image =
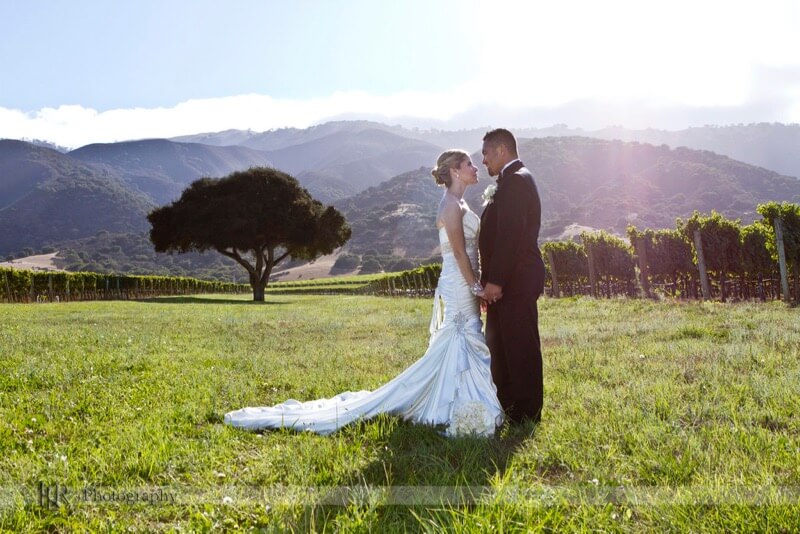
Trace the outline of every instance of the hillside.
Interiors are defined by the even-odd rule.
[[[399,126],[389,126],[378,122],[362,120],[352,120],[350,121],[332,121],[302,129],[296,128],[282,128],[261,132],[254,132],[250,130],[228,130],[220,132],[198,134],[171,138],[172,141],[191,143],[200,143],[217,146],[238,145],[245,146],[256,150],[273,151],[309,142],[336,134],[357,134],[366,130],[381,130],[407,137],[407,130]]]
[[[297,176],[303,182],[303,171],[316,172],[317,181],[330,180],[347,184],[356,192],[378,184],[392,177],[422,165],[431,165],[441,151],[440,147],[425,142],[404,137],[379,129],[367,129],[356,133],[346,132],[338,132],[316,139],[279,150],[266,152],[275,167]],[[308,187],[312,193],[314,188]]]
[[[199,139],[212,144],[166,140],[162,139],[89,145],[70,152],[71,156],[91,164],[117,173],[135,189],[146,194],[158,205],[173,201],[189,183],[202,176],[219,177],[254,166],[273,166],[296,177],[313,196],[326,203],[350,196],[408,170],[433,161],[441,151],[439,147],[423,141],[401,136],[367,122],[347,123],[341,122],[303,130],[287,129],[259,134],[237,131],[177,138],[190,140]],[[238,141],[240,146],[219,146],[212,143]],[[272,147],[269,152],[262,147]]]
[[[430,173],[430,168],[422,167],[417,170],[405,173],[379,185],[368,189],[355,196],[334,205],[344,213],[352,229],[352,236],[346,247],[348,251],[358,254],[363,254],[368,251],[375,251],[381,254],[393,254],[397,256],[422,258],[430,256],[438,244],[438,235],[434,226],[436,210],[443,191],[435,185]]]
[[[224,281],[245,280],[247,272],[232,260],[213,251],[203,253],[169,254],[156,253],[147,232],[113,233],[101,231],[92,236],[80,239],[66,241],[59,244],[59,255],[53,260],[57,267],[70,271],[87,271],[105,273],[148,274],[186,276]]]
[[[653,130],[629,130],[621,128],[611,128],[590,132],[573,134],[609,139],[617,139],[625,141],[635,141],[657,145],[665,144],[674,147],[684,147],[715,152],[752,165],[760,166],[791,177],[800,178],[800,124],[759,123],[758,124],[696,127],[677,131]]]
[[[112,169],[134,188],[149,196],[155,204],[162,205],[175,200],[189,183],[201,177],[220,177],[255,166],[271,166],[272,162],[264,153],[240,146],[219,147],[193,143],[178,143],[162,139],[145,140],[105,144],[91,144],[69,152],[70,156],[100,168]]]
[[[542,238],[560,233],[566,226],[573,223],[602,228],[622,233],[629,222],[641,227],[660,228],[674,227],[676,217],[688,217],[695,209],[705,213],[713,209],[730,218],[739,218],[748,223],[760,217],[755,213],[756,204],[771,200],[800,202],[800,181],[709,152],[680,148],[575,137],[530,139],[520,144],[520,155],[536,177],[543,203],[543,219]]]
[[[154,206],[145,196],[126,187],[114,172],[99,170],[54,150],[16,141],[0,141],[0,252],[0,256],[28,248],[37,249],[44,245],[92,235],[100,230],[119,232],[143,230],[146,225],[145,215]]]
[[[800,202],[800,181],[709,152],[577,137],[553,137],[539,139],[521,140],[520,156],[534,174],[543,201],[541,240],[556,238],[573,225],[601,228],[623,235],[629,222],[641,228],[674,228],[676,217],[689,217],[694,210],[708,212],[713,209],[730,218],[742,218],[746,223],[756,219],[755,205],[771,200]],[[438,243],[433,223],[441,192],[434,184],[427,167],[397,177],[336,204],[346,215],[353,229],[353,236],[347,247],[357,254],[367,250],[421,257],[434,253]],[[490,180],[481,168],[480,184],[469,188],[465,197],[474,211],[482,213],[480,195]],[[476,153],[472,160],[480,160]]]

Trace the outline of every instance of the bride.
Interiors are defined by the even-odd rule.
[[[223,418],[227,424],[251,430],[283,427],[329,434],[356,420],[368,419],[380,413],[389,413],[417,423],[433,425],[445,425],[449,436],[469,434],[492,435],[503,419],[503,412],[496,395],[496,389],[491,376],[489,351],[482,333],[479,300],[483,293],[478,277],[477,240],[480,220],[462,198],[467,186],[478,183],[477,170],[466,151],[450,150],[440,155],[432,174],[438,184],[446,188],[437,213],[437,225],[443,260],[440,278],[435,292],[428,350],[423,356],[398,376],[374,391],[345,392],[332,398],[303,402],[290,400],[272,407],[248,407],[227,413]]]

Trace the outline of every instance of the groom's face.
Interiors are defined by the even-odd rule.
[[[483,164],[486,168],[489,175],[493,177],[499,174],[503,166],[502,164],[503,156],[501,152],[502,147],[498,144],[484,142],[482,148]]]

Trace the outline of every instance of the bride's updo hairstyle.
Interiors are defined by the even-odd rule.
[[[453,168],[458,168],[462,162],[469,158],[469,154],[465,151],[456,149],[443,152],[439,157],[436,165],[431,172],[437,185],[443,185],[449,188],[451,184],[450,170]]]

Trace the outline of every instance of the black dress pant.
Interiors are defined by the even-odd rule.
[[[543,388],[542,359],[538,323],[537,298],[511,294],[505,295],[495,303],[489,305],[487,312],[486,339],[491,355],[491,371],[501,405],[512,422],[519,423],[529,419],[537,422],[540,420],[543,401]]]

